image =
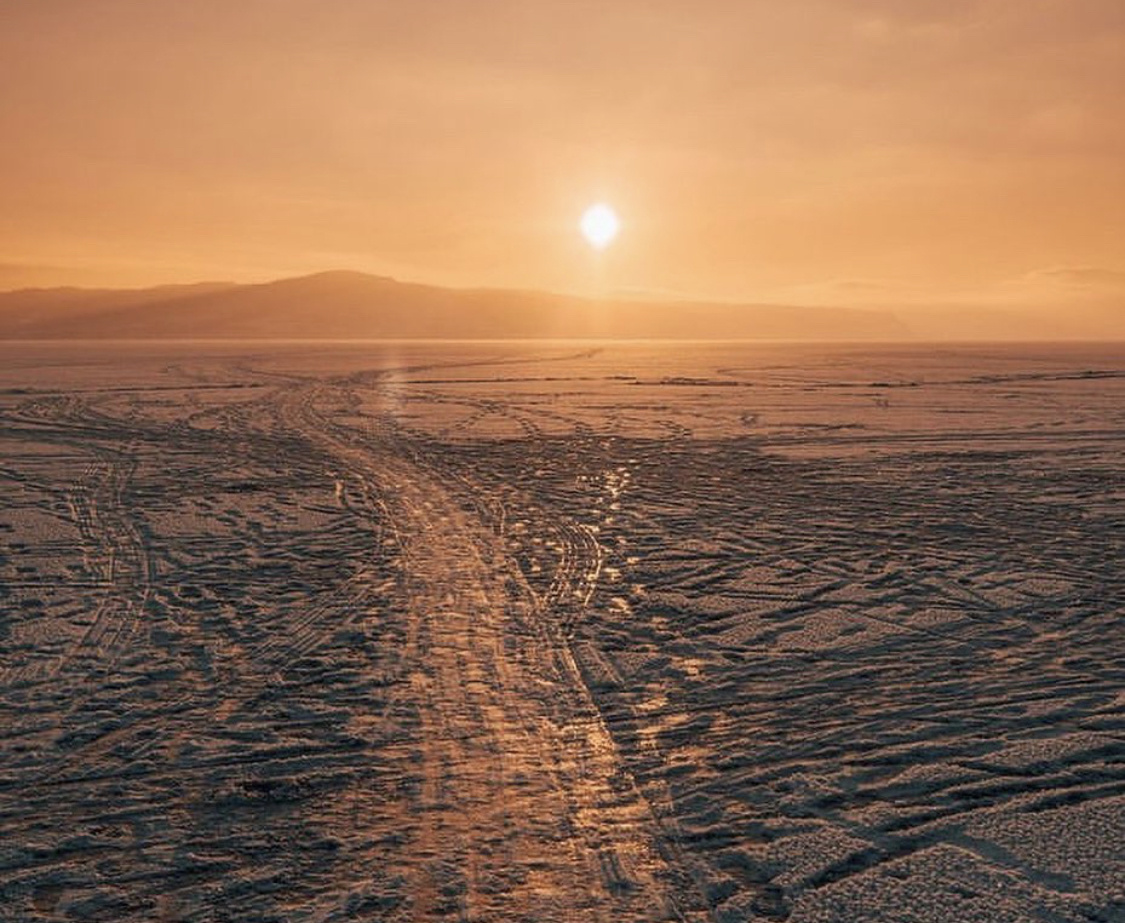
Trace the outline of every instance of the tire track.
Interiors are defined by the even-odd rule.
[[[404,659],[415,665],[409,692],[420,713],[419,749],[423,781],[414,809],[418,817],[414,861],[402,861],[412,871],[415,919],[426,919],[453,912],[486,919],[505,919],[522,914],[538,919],[619,920],[623,914],[646,919],[702,919],[702,910],[681,869],[669,866],[661,829],[618,758],[615,744],[585,686],[571,652],[491,530],[464,509],[451,492],[389,439],[373,445],[360,433],[333,424],[315,409],[327,391],[316,387],[283,395],[283,415],[307,440],[337,457],[356,477],[378,484],[401,542],[404,587],[411,620]],[[598,565],[583,570],[578,558],[591,544],[587,537],[567,557],[568,578],[588,598]],[[516,866],[525,872],[524,882],[498,895],[493,884]]]

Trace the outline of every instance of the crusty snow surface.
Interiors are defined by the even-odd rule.
[[[1104,346],[872,347],[527,344],[0,344],[0,921],[750,921],[917,923],[1106,923],[1125,919],[1125,349]]]

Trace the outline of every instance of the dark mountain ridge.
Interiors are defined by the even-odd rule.
[[[686,339],[823,339],[880,340],[909,338],[910,330],[890,311],[781,305],[601,300],[531,291],[444,288],[347,271],[334,271],[258,284],[206,283],[134,290],[32,289],[0,294],[0,338],[7,339],[405,339],[633,338]]]

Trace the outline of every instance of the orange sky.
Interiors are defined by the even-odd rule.
[[[1119,0],[695,0],[16,0],[1,0],[0,16],[0,288],[61,283],[132,285],[211,278],[256,280],[329,268],[351,268],[437,283],[830,303],[1067,303],[1073,300],[1123,300],[1125,282],[1125,5]],[[618,243],[596,258],[575,231],[582,208],[600,198],[615,204],[625,225]]]

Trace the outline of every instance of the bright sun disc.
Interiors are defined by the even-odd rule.
[[[580,228],[587,241],[595,248],[599,250],[603,249],[611,243],[618,234],[620,227],[619,219],[613,209],[603,203],[598,203],[587,209],[580,220]]]

